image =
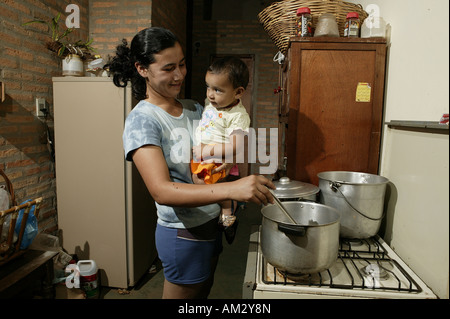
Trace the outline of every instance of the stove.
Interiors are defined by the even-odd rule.
[[[316,274],[303,275],[284,273],[266,261],[262,253],[260,243],[260,226],[252,227],[246,273],[243,288],[243,297],[258,299],[296,298],[300,299],[321,298],[390,298],[394,299],[407,298],[433,299],[438,298],[426,285],[379,236],[361,240],[353,240],[341,239],[337,261],[331,268]]]

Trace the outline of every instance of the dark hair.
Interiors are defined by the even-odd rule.
[[[158,53],[165,49],[173,47],[178,41],[174,34],[169,30],[159,27],[151,27],[142,30],[133,37],[129,48],[126,39],[122,39],[122,44],[117,46],[116,50],[116,54],[109,62],[106,66],[113,75],[113,83],[119,87],[125,87],[131,80],[133,96],[138,100],[142,100],[147,98],[146,89],[146,81],[138,72],[135,66],[136,62],[143,66],[147,67],[151,64],[155,62],[154,54]]]
[[[228,74],[229,81],[231,82],[234,88],[242,87],[246,89],[249,82],[249,71],[247,65],[240,58],[232,56],[225,56],[227,57],[220,58],[214,61],[207,70],[212,73],[219,74],[225,72]]]

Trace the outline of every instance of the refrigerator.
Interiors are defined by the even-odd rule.
[[[157,256],[154,237],[156,225],[156,209],[153,200],[133,163],[125,161],[122,140],[123,127],[127,115],[136,103],[132,97],[131,87],[117,88],[109,77],[53,77],[54,111],[55,160],[58,226],[61,232],[62,246],[69,254],[76,254],[80,260],[94,260],[98,266],[101,285],[110,287],[125,288],[135,285],[149,269]]]

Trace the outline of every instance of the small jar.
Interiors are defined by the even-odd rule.
[[[301,37],[310,37],[313,35],[312,30],[312,18],[310,9],[307,7],[302,7],[297,10],[296,31],[296,36]]]
[[[360,28],[360,24],[359,15],[357,12],[349,12],[346,17],[346,20],[344,32],[344,37],[353,37],[351,38],[359,37]]]
[[[337,23],[334,15],[330,13],[323,13],[319,18],[315,28],[314,37],[328,36],[329,37],[339,37],[339,32],[338,25]]]

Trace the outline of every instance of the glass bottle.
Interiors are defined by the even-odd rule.
[[[301,37],[311,37],[312,35],[312,18],[310,9],[307,7],[302,7],[297,10],[296,32],[296,36]]]
[[[330,37],[339,37],[339,32],[338,25],[337,23],[334,15],[330,13],[323,13],[319,18],[315,29],[314,36],[315,37],[327,36]]]
[[[344,37],[359,37],[360,25],[359,14],[356,12],[349,12],[346,17],[347,20],[346,20],[344,32]]]

